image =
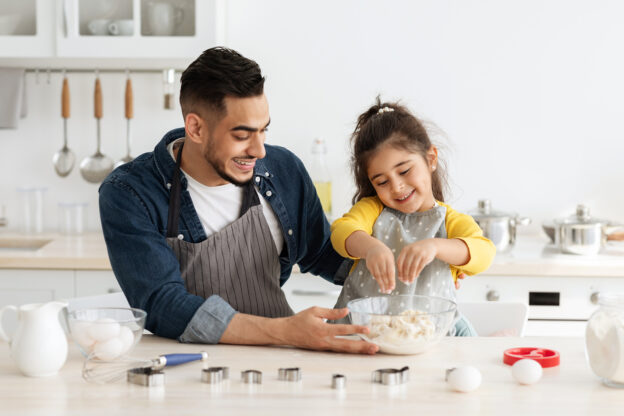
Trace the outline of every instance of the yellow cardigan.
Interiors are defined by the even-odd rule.
[[[450,266],[454,281],[458,280],[456,275],[462,272],[468,275],[473,275],[485,271],[491,264],[495,256],[496,250],[494,244],[488,239],[483,236],[483,232],[471,216],[456,211],[444,203],[437,201],[441,206],[446,207],[445,224],[448,238],[456,238],[464,241],[469,250],[470,259],[466,264],[459,266]],[[378,196],[362,198],[348,212],[334,222],[331,227],[331,239],[334,249],[344,257],[358,260],[348,254],[345,245],[346,240],[353,232],[361,230],[372,236],[374,223],[385,207]]]

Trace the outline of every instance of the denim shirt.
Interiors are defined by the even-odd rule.
[[[111,264],[116,277],[131,306],[147,311],[146,329],[160,336],[191,342],[217,343],[236,312],[226,301],[215,294],[207,299],[188,293],[182,280],[178,261],[166,241],[167,222],[170,188],[175,162],[166,148],[169,143],[185,135],[185,130],[181,128],[168,132],[153,150],[114,170],[99,187],[99,201],[101,222]],[[351,264],[335,252],[331,244],[329,226],[312,182],[303,164],[293,153],[282,147],[266,145],[266,157],[256,161],[253,180],[260,193],[270,204],[280,222],[285,243],[280,258],[280,286],[287,282],[294,264],[298,264],[302,272],[318,275],[333,283],[342,284]],[[195,243],[205,240],[207,236],[192,203],[185,176],[181,173],[181,194],[178,238]]]

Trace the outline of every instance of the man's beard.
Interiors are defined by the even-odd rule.
[[[211,149],[207,149],[204,155],[205,160],[209,163],[220,177],[225,180],[235,185],[235,186],[242,187],[250,183],[253,176],[253,174],[249,179],[244,181],[240,181],[232,177],[226,173],[224,167],[217,160],[213,160],[211,156]],[[244,159],[243,157],[238,159]]]

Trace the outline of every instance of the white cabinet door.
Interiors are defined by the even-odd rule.
[[[66,299],[74,296],[74,276],[72,270],[30,270],[4,269],[0,271],[0,307],[8,304],[17,305],[28,303],[46,302],[57,299]]]
[[[140,0],[117,0],[113,2],[90,2],[79,0],[57,0],[55,32],[56,38],[56,53],[58,57],[154,58],[194,58],[206,49],[224,43],[225,5],[224,0],[160,0],[156,1]],[[106,4],[116,4],[115,8],[106,9]]]
[[[5,15],[7,20],[4,24],[12,26],[0,28],[0,57],[54,57],[54,34],[55,14],[54,2],[50,0],[21,0],[1,4],[0,14]]]
[[[293,273],[289,279],[282,288],[286,295],[287,301],[295,313],[313,306],[319,306],[327,308],[333,308],[340,293],[342,286],[335,285],[318,276],[307,274]]]
[[[92,296],[120,292],[121,289],[112,271],[75,270],[75,289],[76,297]]]

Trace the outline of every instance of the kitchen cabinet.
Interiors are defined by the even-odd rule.
[[[75,297],[79,297],[99,295],[120,292],[121,289],[113,272],[110,271],[74,270],[75,286]]]
[[[5,20],[5,24],[10,26],[3,29],[0,38],[0,57],[38,57],[45,58],[54,56],[54,48],[55,2],[50,0],[22,0],[18,2],[7,2],[0,7],[0,14]]]
[[[0,307],[8,304],[19,305],[27,303],[46,302],[57,299],[70,298],[75,296],[74,270],[31,270],[5,269],[0,271]]]
[[[36,29],[32,35],[8,35],[0,37],[0,57],[71,58],[194,58],[207,48],[224,43],[225,0],[105,0],[101,1],[83,0],[29,0],[36,5],[31,12],[28,8],[16,10],[27,19],[29,14],[36,16]]]

